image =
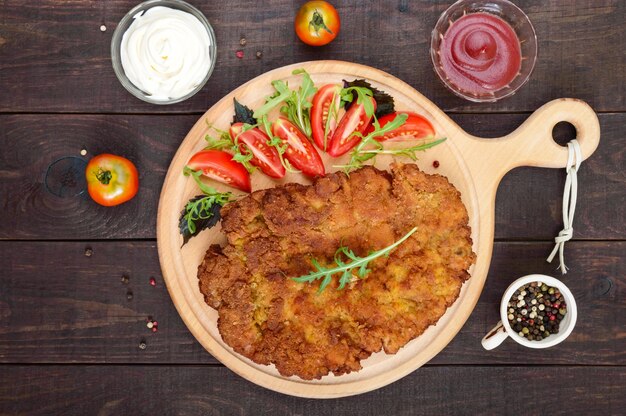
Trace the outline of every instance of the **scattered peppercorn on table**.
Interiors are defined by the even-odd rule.
[[[341,30],[329,45],[314,48],[301,42],[294,31],[294,19],[300,5],[281,0],[264,3],[245,0],[226,8],[221,1],[192,0],[213,26],[217,43],[217,59],[213,73],[201,91],[186,101],[168,106],[153,105],[135,98],[119,83],[111,66],[110,40],[119,21],[138,1],[84,2],[6,0],[0,10],[0,248],[0,414],[307,414],[328,415],[351,414],[513,414],[522,409],[529,414],[621,414],[626,407],[626,297],[625,187],[623,140],[626,112],[625,87],[626,3],[611,1],[556,1],[517,3],[527,13],[537,32],[539,56],[529,82],[513,96],[496,103],[473,104],[451,94],[435,75],[429,55],[430,34],[439,16],[453,1],[333,2],[341,19]],[[445,350],[411,375],[374,392],[336,400],[299,399],[261,388],[231,372],[204,350],[185,326],[172,303],[160,273],[155,228],[158,198],[168,165],[180,143],[197,119],[223,96],[246,81],[273,68],[297,62],[323,59],[339,59],[377,67],[407,82],[447,112],[462,128],[479,137],[500,137],[514,130],[531,112],[555,97],[573,97],[585,100],[598,112],[602,131],[602,144],[578,171],[579,190],[573,238],[565,247],[569,272],[564,276],[545,260],[562,225],[561,207],[564,173],[561,169],[522,168],[509,173],[500,184],[496,204],[495,242],[489,275],[480,299],[467,323]],[[548,349],[530,349],[509,340],[490,352],[481,348],[481,339],[499,318],[500,297],[514,279],[536,272],[557,277],[571,289],[578,307],[577,327],[565,341]],[[55,196],[43,181],[51,163],[68,156],[87,160],[104,152],[131,159],[139,173],[139,190],[133,199],[115,207],[99,206],[85,193],[78,196]],[[513,298],[506,314],[513,329],[529,340],[554,332],[569,306],[548,286],[528,285]],[[572,125],[558,125],[553,134],[562,145],[576,136]]]

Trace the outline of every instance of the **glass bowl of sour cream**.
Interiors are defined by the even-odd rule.
[[[117,77],[121,83],[131,94],[144,101],[155,104],[172,104],[186,100],[202,89],[212,74],[216,59],[216,41],[213,29],[204,15],[192,5],[180,0],[149,0],[138,5],[129,11],[119,23],[113,35],[111,46],[112,64]]]

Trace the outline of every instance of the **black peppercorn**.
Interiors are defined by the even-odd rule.
[[[519,335],[531,341],[535,340],[539,341],[559,331],[559,324],[567,313],[567,307],[562,295],[558,290],[543,283],[538,282],[534,282],[516,289],[507,305],[507,317],[512,329]]]

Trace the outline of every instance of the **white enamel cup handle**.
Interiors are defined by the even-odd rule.
[[[499,321],[497,325],[490,331],[488,332],[482,340],[481,343],[484,349],[491,350],[497,347],[509,336],[503,325],[502,321]]]

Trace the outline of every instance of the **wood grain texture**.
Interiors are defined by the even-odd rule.
[[[70,2],[47,0],[32,2],[4,0],[0,25],[0,111],[9,112],[202,112],[242,82],[274,68],[301,61],[329,59],[345,60],[373,66],[391,73],[409,83],[445,110],[473,112],[498,111],[531,111],[553,98],[568,96],[584,99],[598,111],[622,111],[626,109],[626,58],[622,52],[626,47],[626,3],[619,0],[525,1],[521,5],[535,26],[538,39],[538,62],[530,80],[516,95],[496,104],[474,105],[454,96],[436,78],[429,55],[430,34],[439,16],[451,2],[447,0],[371,2],[352,0],[334,1],[342,20],[341,33],[333,43],[323,48],[308,47],[298,40],[293,29],[293,19],[300,3],[287,0],[241,1],[232,7],[225,7],[221,1],[197,0],[193,2],[207,17],[214,27],[218,45],[218,58],[215,71],[204,89],[189,101],[172,106],[156,106],[143,103],[126,92],[113,74],[110,58],[110,42],[117,23],[137,1],[125,0]],[[238,59],[234,53],[239,49],[245,50],[244,59]],[[242,49],[238,40],[246,36],[247,45]],[[255,53],[262,50],[263,59],[256,59]],[[100,32],[100,24],[106,24],[106,32]]]
[[[498,318],[497,303],[508,283],[524,273],[558,273],[543,260],[553,246],[546,242],[496,242],[490,273],[479,303],[461,332],[428,366],[386,388],[358,397],[328,401],[301,400],[261,389],[222,367],[192,337],[175,310],[161,279],[155,241],[84,241],[104,239],[154,239],[157,203],[165,172],[177,146],[201,113],[238,85],[270,69],[305,60],[340,59],[375,66],[403,79],[444,109],[470,134],[495,138],[514,130],[537,107],[555,97],[570,96],[585,99],[599,112],[626,112],[626,25],[626,3],[619,0],[530,0],[518,3],[534,23],[539,40],[539,62],[529,82],[514,96],[499,103],[475,105],[455,97],[436,79],[428,54],[430,30],[452,0],[368,2],[353,0],[334,0],[343,20],[340,38],[325,48],[310,48],[297,41],[291,23],[299,3],[286,0],[239,1],[235,8],[210,0],[193,0],[214,25],[219,45],[216,71],[201,92],[189,101],[164,108],[143,103],[126,92],[116,79],[110,63],[110,40],[118,20],[139,0],[77,1],[42,0],[35,2],[0,0],[0,113],[160,113],[158,117],[122,115],[0,115],[0,239],[79,240],[75,242],[0,242],[0,364],[0,414],[360,414],[364,415],[473,414],[623,414],[625,396],[624,248],[624,241],[571,242],[566,245],[566,260],[573,270],[561,279],[572,288],[581,309],[577,328],[566,342],[548,350],[530,351],[510,341],[492,352],[483,351],[478,342]],[[602,145],[578,172],[582,189],[575,220],[574,239],[622,240],[626,234],[623,128],[626,114],[601,114]],[[59,199],[46,193],[41,183],[46,166],[58,157],[78,154],[85,147],[89,156],[106,151],[127,155],[139,165],[143,186],[134,201],[113,209],[100,208],[87,198]],[[551,240],[561,227],[560,197],[565,176],[559,169],[516,168],[502,180],[496,203],[496,240]],[[148,315],[159,321],[159,332],[151,333],[145,326]],[[122,272],[131,276],[128,287],[120,282]],[[86,245],[93,247],[93,257],[83,256]],[[244,60],[234,57],[237,49],[245,50]],[[148,285],[149,276],[156,276],[157,287]],[[248,39],[246,48],[239,47],[241,35]],[[137,348],[141,340],[147,341],[147,350]],[[255,51],[262,50],[263,59],[254,58]]]
[[[217,362],[197,343],[176,312],[161,278],[155,242],[0,242],[0,303],[0,363],[59,363],[200,364]],[[626,306],[624,295],[626,268],[623,258],[626,242],[571,242],[566,244],[566,260],[572,271],[562,278],[545,259],[552,247],[550,243],[495,243],[490,272],[481,297],[469,320],[451,343],[429,364],[501,364],[626,365],[626,317],[622,312]],[[532,273],[543,273],[561,278],[571,289],[578,302],[579,320],[573,334],[560,345],[546,350],[528,350],[510,340],[489,353],[480,347],[480,340],[499,318],[499,300],[507,286],[518,277]],[[148,315],[159,322],[159,331],[152,334],[145,325]],[[86,245],[93,249],[92,257],[83,256]],[[149,276],[156,277],[157,287],[149,286]],[[121,281],[122,274],[129,276],[130,282],[125,286]],[[145,351],[137,348],[142,338],[147,344]],[[126,295],[130,289],[134,298],[128,302]]]
[[[158,117],[127,115],[1,115],[0,120],[0,205],[6,215],[0,216],[0,239],[65,239],[154,238],[158,197],[168,164],[181,141],[199,116],[193,115],[163,116]],[[574,238],[589,239],[619,239],[626,235],[625,204],[614,202],[626,200],[626,176],[623,169],[625,152],[622,140],[626,114],[600,114],[602,142],[594,155],[583,164],[579,172],[580,192],[574,225]],[[505,176],[497,193],[495,234],[497,239],[552,239],[562,227],[561,198],[565,176],[564,171],[551,169],[517,168]],[[136,163],[140,172],[141,187],[138,195],[129,203],[113,208],[99,207],[87,197],[62,199],[48,193],[43,185],[45,170],[52,161],[67,155],[79,156],[81,149],[87,149],[88,157],[103,152],[112,152],[124,155]],[[465,115],[453,114],[452,118],[469,133],[484,137],[497,137],[511,132],[527,118],[528,114],[487,114]]]
[[[439,414],[445,415],[461,413],[474,415],[519,414],[522,409],[524,414],[577,415],[621,415],[626,404],[626,387],[619,381],[626,376],[626,368],[586,367],[425,367],[388,387],[359,396],[337,400],[316,400],[294,398],[269,391],[247,382],[223,367],[193,366],[182,367],[160,366],[0,366],[0,412],[15,415],[43,415],[54,414],[75,415],[155,415],[294,415],[313,414],[317,415],[410,416]]]

